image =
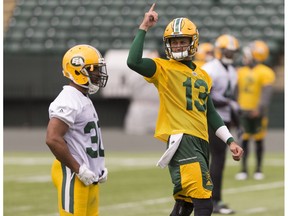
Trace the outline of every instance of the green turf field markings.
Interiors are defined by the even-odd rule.
[[[261,207],[256,207],[258,208],[254,208],[248,209],[243,211],[243,215],[244,214],[250,215],[248,214],[262,213],[267,212],[267,208]]]
[[[270,183],[253,185],[236,188],[224,189],[223,192],[225,194],[236,194],[246,192],[250,192],[268,190],[272,190],[278,188],[284,188],[284,184],[283,180],[278,182],[274,182]],[[172,198],[159,198],[157,199],[152,199],[143,201],[131,202],[117,204],[113,205],[109,205],[100,207],[101,210],[122,209],[127,208],[135,208],[143,206],[147,206],[152,205],[165,203],[169,202],[173,202]]]
[[[40,165],[45,165],[52,164],[52,163],[54,159],[53,157],[45,157],[47,158],[40,157],[42,158],[38,157],[33,158],[27,157],[12,157],[8,156],[10,157],[4,157],[4,165],[17,165],[26,166],[33,165],[31,166]]]
[[[156,166],[156,164],[160,157],[161,156],[157,157],[137,158],[138,157],[133,158],[109,157],[110,156],[106,157],[106,162],[107,166],[120,167],[133,167],[151,167]],[[51,165],[54,159],[53,157],[37,157],[33,158],[29,157],[16,157],[6,156],[8,157],[4,157],[4,165],[18,165],[27,166],[32,165],[30,166],[41,165]],[[284,166],[284,159],[280,158],[281,159],[267,158],[264,162],[264,166]],[[239,166],[239,163],[228,159],[226,165],[229,166]]]
[[[256,191],[260,191],[273,189],[280,188],[284,187],[284,182],[282,181],[277,181],[279,182],[274,182],[262,184],[258,184],[252,185],[236,188],[224,189],[223,192],[225,194],[231,194],[240,193]]]
[[[119,210],[117,209],[135,208],[143,206],[159,204],[170,202],[173,202],[173,200],[170,196],[170,198],[165,198],[153,199],[141,201],[134,202],[130,202],[117,204],[111,205],[100,207],[101,210],[109,210],[114,209]]]
[[[25,211],[23,212],[27,211],[31,211],[29,210],[33,209],[33,206],[30,206],[27,205],[23,206],[16,206],[12,209],[9,209],[9,212],[13,213],[17,213],[21,212]]]

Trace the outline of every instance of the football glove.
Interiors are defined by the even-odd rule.
[[[85,164],[82,164],[79,169],[79,173],[77,175],[80,180],[87,186],[92,184],[93,183],[97,181],[96,175],[90,170],[89,170]]]
[[[107,181],[108,175],[108,169],[106,168],[105,167],[103,171],[102,169],[102,174],[99,178],[98,181],[99,183],[103,183]]]

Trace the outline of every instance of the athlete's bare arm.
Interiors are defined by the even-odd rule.
[[[54,117],[55,118],[51,118],[48,124],[47,128],[46,139],[46,143],[50,149],[57,159],[71,169],[73,172],[78,173],[80,165],[78,163],[71,154],[64,139],[64,135],[65,135],[69,128],[69,126],[65,123],[59,119]]]

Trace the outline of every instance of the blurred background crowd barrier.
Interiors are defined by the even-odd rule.
[[[89,44],[96,47],[105,55],[110,50],[128,50],[144,14],[154,1],[130,0],[4,0],[4,95],[4,126],[27,126],[31,127],[38,126],[46,126],[48,119],[48,107],[67,81],[62,75],[61,68],[62,57],[66,50],[77,44]],[[184,16],[190,19],[198,26],[200,34],[200,42],[214,42],[215,38],[221,34],[226,33],[232,34],[239,39],[241,46],[252,40],[259,39],[266,41],[270,49],[270,57],[266,63],[276,71],[276,81],[274,94],[270,108],[270,127],[277,128],[284,128],[284,0],[163,0],[157,2],[156,9],[159,15],[159,23],[149,31],[145,44],[145,49],[158,51],[162,57],[164,49],[162,39],[163,31],[169,21],[176,17]],[[125,90],[126,78],[125,71],[121,72],[119,67],[119,83],[112,88],[118,88],[117,95],[110,94],[108,98],[102,93],[91,96],[104,127],[123,127],[125,115],[131,99]],[[107,69],[115,67],[120,56],[114,55],[115,62],[110,60]]]

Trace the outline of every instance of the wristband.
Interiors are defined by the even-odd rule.
[[[234,141],[234,139],[232,135],[228,129],[224,124],[223,126],[219,127],[216,131],[215,133],[217,137],[221,139],[221,140],[229,145],[230,143]]]
[[[227,145],[229,145],[233,142],[235,141],[233,137],[230,137],[226,142]]]

